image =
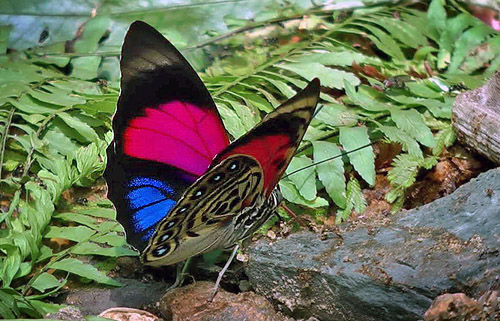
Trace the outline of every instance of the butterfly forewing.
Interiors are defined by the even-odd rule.
[[[230,143],[214,103],[203,83],[193,69],[172,44],[157,31],[143,22],[135,22],[130,27],[124,41],[120,63],[122,76],[121,81],[121,91],[113,121],[114,139],[108,149],[108,162],[105,174],[109,189],[108,195],[117,208],[117,218],[125,228],[128,242],[140,250],[145,248],[158,222],[166,217],[186,188],[206,171],[214,157]]]

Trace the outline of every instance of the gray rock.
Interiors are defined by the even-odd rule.
[[[337,236],[326,240],[311,232],[301,232],[277,241],[261,240],[255,243],[248,249],[249,259],[246,272],[256,291],[270,299],[283,310],[295,318],[315,317],[321,320],[401,320],[408,321],[421,319],[435,297],[445,292],[464,292],[474,297],[493,286],[498,286],[498,276],[500,272],[500,169],[492,169],[459,188],[452,194],[417,209],[401,212],[382,222],[376,222],[369,226],[347,226],[341,237]]]
[[[86,321],[82,313],[79,309],[76,308],[71,306],[67,306],[62,308],[57,312],[45,315],[45,319],[60,320],[82,321]]]
[[[167,284],[160,282],[154,282],[146,283],[133,279],[116,279],[125,286],[118,288],[81,288],[71,290],[64,298],[64,303],[78,307],[84,315],[97,315],[105,310],[114,307],[145,308],[143,307],[156,304],[164,294],[167,288]]]

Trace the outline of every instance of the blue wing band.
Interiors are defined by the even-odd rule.
[[[134,177],[129,182],[127,188],[128,191],[125,197],[132,212],[132,223],[135,233],[141,235],[141,240],[147,242],[154,232],[154,228],[158,222],[168,215],[169,211],[176,205],[174,189],[165,182],[158,179],[147,177]]]

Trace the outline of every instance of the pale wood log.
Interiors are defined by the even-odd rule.
[[[452,122],[458,141],[471,148],[496,163],[500,165],[500,71],[498,71],[484,86],[460,94],[456,98],[452,111]]]

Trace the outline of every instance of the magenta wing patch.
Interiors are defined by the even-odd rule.
[[[143,114],[131,119],[123,133],[123,152],[129,156],[164,163],[185,171],[196,176],[201,176],[208,168],[213,158],[230,143],[217,113],[212,108],[200,108],[193,104],[179,101],[173,101],[168,103],[160,105],[156,108],[145,108]]]

